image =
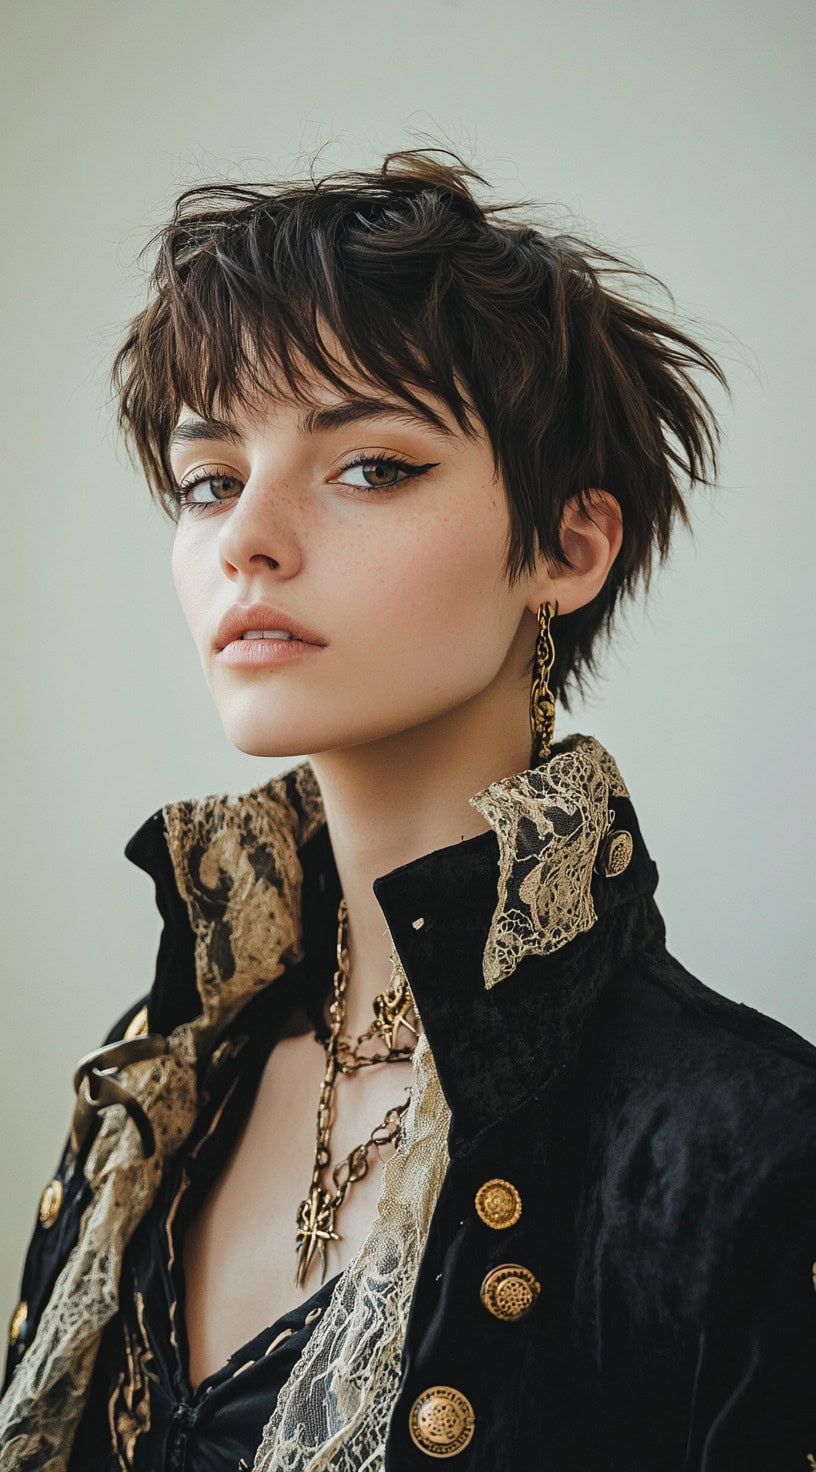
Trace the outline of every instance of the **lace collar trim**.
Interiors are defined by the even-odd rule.
[[[248,996],[278,977],[289,964],[302,959],[300,850],[327,820],[312,764],[307,760],[242,795],[223,794],[172,803],[162,809],[177,886],[186,903],[195,936],[196,978],[206,1020],[224,1025]],[[468,799],[498,836],[497,898],[483,957],[484,986],[488,989],[510,975],[524,956],[551,954],[593,925],[597,918],[591,892],[592,872],[601,839],[610,826],[609,803],[616,796],[630,796],[614,759],[595,737],[574,733],[553,744],[549,758],[541,765],[491,783]]]

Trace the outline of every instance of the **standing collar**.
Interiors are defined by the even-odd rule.
[[[620,794],[613,799],[614,823],[606,840],[624,832],[632,837],[631,858],[618,873],[594,865],[599,844],[582,819],[559,808],[557,824],[566,816],[570,826],[552,831],[548,866],[541,847],[530,850],[523,839],[510,873],[507,900],[496,900],[497,870],[502,862],[501,842],[493,830],[449,848],[433,852],[376,880],[373,886],[413,993],[436,1063],[440,1082],[452,1114],[451,1148],[512,1109],[563,1071],[576,1055],[586,1023],[613,973],[632,953],[654,939],[665,939],[665,926],[653,896],[659,875],[647,851],[631,801]],[[535,896],[534,908],[517,901],[512,889],[533,875],[526,890]],[[572,902],[564,914],[555,892],[556,872]],[[514,940],[512,952],[494,944],[506,931]],[[497,974],[496,953],[505,961]]]
[[[562,1069],[576,1052],[586,1019],[611,973],[633,949],[666,932],[653,897],[658,879],[624,781],[611,755],[594,737],[573,733],[554,745],[543,764],[492,783],[469,799],[490,826],[485,833],[424,855],[375,879],[373,889],[389,928],[395,962],[407,975],[452,1116],[454,1136],[474,1132]],[[125,848],[127,858],[153,876],[165,927],[147,1013],[151,1030],[166,1031],[201,1011],[213,1043],[247,1002],[272,983],[298,974],[320,999],[329,993],[335,960],[337,906],[341,892],[317,778],[308,760],[244,794],[217,794],[165,805],[138,829]],[[178,927],[186,918],[187,964]]]

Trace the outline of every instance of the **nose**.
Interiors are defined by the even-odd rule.
[[[297,574],[302,564],[302,550],[296,530],[296,516],[284,499],[267,481],[263,486],[258,480],[253,487],[248,481],[225,519],[219,535],[219,555],[225,576],[234,581],[241,577],[251,578],[269,567],[281,577],[287,578]]]

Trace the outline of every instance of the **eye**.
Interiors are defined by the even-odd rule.
[[[341,467],[341,474],[359,467],[366,477],[372,470],[376,479],[362,484],[356,483],[355,488],[369,492],[388,491],[404,483],[404,481],[424,473],[434,467],[430,465],[417,466],[391,455],[373,455],[360,454]],[[378,478],[383,474],[390,475],[391,471],[401,471],[401,479],[391,478],[384,482]]]
[[[169,487],[170,494],[176,500],[181,510],[190,507],[200,508],[207,505],[214,505],[232,498],[235,494],[235,486],[241,484],[238,478],[218,467],[206,467],[185,481]],[[218,492],[213,500],[192,499],[191,492],[200,485],[216,487]]]

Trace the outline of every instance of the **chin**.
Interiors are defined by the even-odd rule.
[[[423,704],[406,697],[406,690],[394,691],[388,678],[378,669],[353,669],[344,685],[335,681],[305,682],[294,667],[290,679],[279,672],[260,672],[248,678],[240,672],[208,666],[205,671],[208,688],[227,739],[236,749],[247,755],[282,761],[333,751],[349,751],[398,737],[429,718]]]
[[[402,735],[417,723],[412,711],[400,717],[391,710],[377,708],[368,712],[356,711],[346,721],[337,710],[330,721],[315,719],[315,699],[307,703],[311,710],[283,709],[281,700],[260,701],[255,693],[248,692],[246,697],[222,702],[218,709],[225,735],[234,747],[247,755],[279,760],[298,759],[330,751],[349,751]]]
[[[236,731],[225,725],[225,733],[233,746],[239,751],[250,756],[271,759],[301,759],[307,749],[303,743],[292,739],[288,740],[268,731],[258,732]]]
[[[342,732],[333,731],[315,724],[314,720],[300,719],[281,720],[280,714],[273,712],[266,721],[254,713],[251,719],[236,719],[234,714],[222,716],[222,724],[226,737],[236,749],[248,755],[262,758],[284,760],[301,760],[308,755],[337,747],[359,745],[364,738],[353,732],[350,740],[344,740]]]

